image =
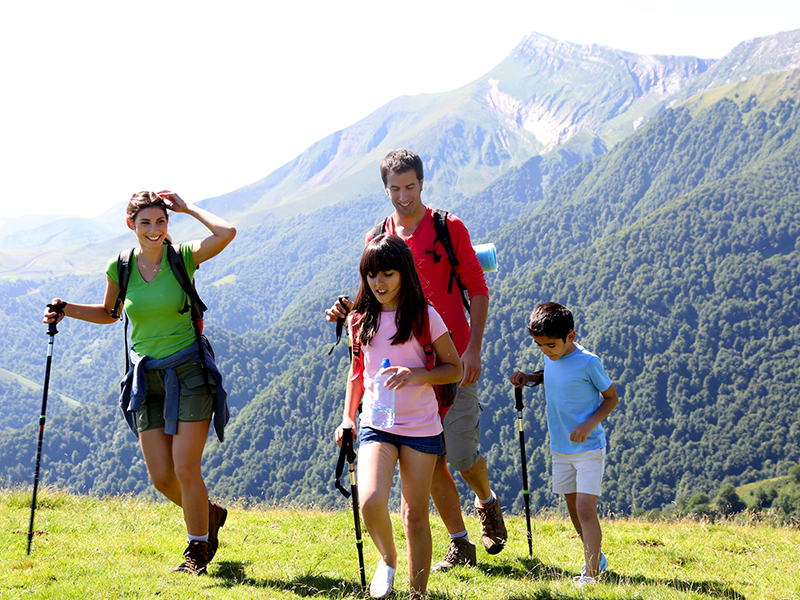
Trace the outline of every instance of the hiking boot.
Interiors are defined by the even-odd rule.
[[[476,566],[476,548],[474,544],[466,538],[459,538],[451,539],[449,547],[445,557],[431,568],[431,572],[446,571],[453,567],[461,565],[472,566]]]
[[[184,562],[172,570],[175,572],[187,572],[196,575],[202,575],[207,574],[207,565],[209,561],[208,557],[209,553],[209,542],[195,541],[194,540],[189,542],[187,547],[184,552]]]
[[[493,490],[492,492],[493,501],[488,507],[482,507],[476,497],[475,504],[481,524],[481,535],[484,547],[489,554],[496,554],[502,551],[505,545],[507,538],[507,531],[505,525],[499,500]]]
[[[227,510],[219,505],[209,501],[209,540],[208,562],[212,561],[217,551],[219,543],[218,534],[221,527],[225,524],[227,516]]]

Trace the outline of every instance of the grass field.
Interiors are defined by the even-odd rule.
[[[181,561],[185,532],[180,511],[167,503],[144,502],[125,497],[91,498],[48,489],[40,490],[31,557],[25,556],[31,494],[28,490],[0,490],[0,599],[168,599],[361,598],[351,509],[344,503],[339,513],[295,508],[231,506],[227,525],[221,530],[219,551],[205,578],[170,572]],[[796,528],[726,521],[714,523],[689,521],[603,520],[605,550],[611,567],[601,583],[588,590],[575,589],[572,580],[581,567],[581,546],[567,520],[553,517],[535,519],[533,557],[528,557],[524,516],[507,517],[510,539],[503,553],[490,557],[479,547],[478,566],[430,576],[429,597],[433,600],[500,600],[590,598],[619,600],[642,599],[800,599],[800,531]],[[400,557],[396,599],[407,593],[403,530],[395,516],[395,531]],[[447,536],[440,521],[432,516],[435,561],[445,553]],[[365,556],[368,581],[379,557],[365,533]],[[471,515],[467,523],[473,540],[480,537],[478,521]]]

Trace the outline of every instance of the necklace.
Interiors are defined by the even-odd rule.
[[[143,260],[141,256],[139,256],[138,261],[144,269],[146,271],[148,270],[153,273],[157,273],[159,271],[160,265],[160,260],[154,267],[148,266],[144,260]]]

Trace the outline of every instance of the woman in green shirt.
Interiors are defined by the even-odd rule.
[[[133,196],[127,208],[127,224],[137,237],[138,245],[132,256],[124,308],[132,324],[131,368],[126,379],[129,404],[122,409],[134,411],[129,422],[135,425],[150,478],[157,490],[183,509],[188,541],[183,563],[174,569],[203,575],[218,546],[218,530],[225,522],[227,510],[209,501],[201,470],[201,458],[214,411],[222,427],[227,420],[227,407],[219,373],[208,348],[198,348],[190,311],[180,312],[185,304],[185,294],[170,268],[165,244],[171,241],[168,234],[168,210],[189,215],[201,222],[211,233],[208,237],[181,245],[181,255],[190,279],[199,264],[219,254],[234,238],[236,231],[231,224],[203,209],[185,202],[177,193],[163,192],[139,192]],[[48,307],[44,314],[44,323],[59,321],[65,316],[100,324],[116,322],[112,314],[119,291],[116,256],[108,265],[104,302],[95,305],[67,303],[60,312]],[[207,371],[201,366],[200,351],[205,355]],[[61,298],[54,298],[52,306],[62,304]]]

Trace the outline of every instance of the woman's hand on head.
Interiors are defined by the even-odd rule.
[[[187,212],[187,204],[178,194],[167,190],[163,190],[157,193],[165,202],[168,208],[174,212],[179,213]]]
[[[65,317],[64,311],[56,311],[50,307],[55,306],[62,303],[62,300],[59,298],[54,298],[49,305],[45,308],[42,322],[48,324],[53,322],[58,323]]]

